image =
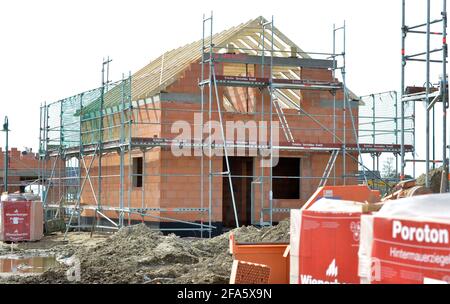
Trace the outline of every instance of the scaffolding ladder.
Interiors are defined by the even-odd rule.
[[[333,168],[336,161],[337,157],[339,153],[339,150],[333,150],[331,154],[325,169],[322,177],[319,184],[319,187],[321,187],[325,186],[328,180],[330,174]]]
[[[273,101],[274,106],[280,122],[283,132],[285,137],[288,142],[293,143],[294,141],[294,139],[290,128],[286,118],[283,111],[277,98],[274,98]]]

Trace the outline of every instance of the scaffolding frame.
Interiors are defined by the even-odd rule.
[[[351,109],[348,90],[346,84],[346,69],[345,60],[346,30],[345,21],[343,26],[337,28],[333,25],[333,53],[308,53],[301,51],[295,55],[325,55],[333,60],[332,73],[334,79],[336,70],[340,71],[343,80],[342,84],[336,83],[303,83],[299,79],[295,84],[288,81],[273,78],[273,67],[274,53],[280,50],[274,51],[273,29],[271,32],[270,49],[265,49],[265,35],[267,27],[273,27],[273,15],[271,21],[261,21],[262,33],[262,43],[260,49],[251,49],[233,46],[233,51],[251,51],[261,54],[261,77],[215,76],[214,71],[214,50],[222,49],[226,46],[214,45],[212,38],[213,34],[212,30],[213,16],[212,11],[210,17],[203,16],[202,65],[202,78],[199,82],[202,94],[202,109],[204,109],[203,104],[204,87],[208,85],[211,91],[211,83],[216,93],[216,99],[218,101],[217,86],[267,88],[270,96],[270,130],[272,135],[273,106],[275,104],[275,109],[281,123],[281,127],[286,136],[289,142],[293,141],[292,135],[286,122],[284,113],[278,108],[274,102],[274,97],[276,90],[282,88],[297,89],[328,90],[332,92],[334,97],[333,106],[333,131],[322,124],[313,116],[299,106],[293,104],[298,111],[318,124],[321,130],[331,133],[333,137],[333,143],[340,142],[329,148],[317,147],[310,150],[315,151],[330,151],[331,155],[322,177],[309,177],[321,179],[319,185],[325,186],[339,151],[344,155],[348,155],[362,167],[364,181],[367,185],[367,176],[366,171],[371,172],[371,170],[363,164],[362,155],[362,149],[359,142],[354,118]],[[273,196],[272,185],[273,175],[272,170],[274,166],[270,166],[269,176],[264,176],[264,168],[261,168],[261,172],[258,177],[261,182],[261,212],[259,222],[260,226],[272,225],[273,211]],[[344,92],[342,121],[346,121],[347,112],[350,112],[350,120],[356,141],[356,145],[349,150],[346,141],[346,123],[344,123],[343,138],[339,138],[336,133],[336,93],[340,88]],[[273,149],[284,150],[289,150],[289,146],[274,146],[270,135],[270,142],[267,147],[260,146],[256,147],[260,149],[270,148],[270,163],[273,164]],[[264,200],[263,181],[266,177],[269,181],[269,207],[264,209]],[[343,33],[343,49],[341,53],[336,53],[336,33],[341,29]],[[400,150],[391,150],[387,147],[377,146],[374,141],[371,153],[393,152],[396,156]],[[205,44],[205,22],[211,22],[210,43]],[[266,52],[270,53],[269,76],[265,76],[264,72]],[[342,179],[345,186],[347,176],[346,169],[346,157],[343,157],[343,170]],[[230,180],[230,191],[233,191],[231,181],[231,174],[229,170],[228,157],[225,152],[227,168],[226,173]],[[264,121],[264,94],[261,94],[261,121]],[[204,65],[209,65],[210,79],[204,79]],[[214,173],[211,169],[208,173],[210,194],[212,191],[212,184],[211,180]],[[269,212],[269,222],[264,222],[264,211]],[[392,186],[379,177],[372,177],[384,183],[388,187]],[[351,155],[352,150],[358,152],[359,160]],[[337,57],[342,57],[342,65],[338,66]],[[208,117],[211,118],[211,104],[209,104]],[[398,117],[397,112],[393,119],[397,125]],[[396,138],[399,131],[397,126],[395,130]],[[412,151],[410,145],[404,151]],[[234,198],[232,207],[236,210]],[[209,195],[209,205],[211,205],[211,195]],[[306,177],[299,176],[295,178],[301,179]],[[210,55],[205,59],[205,53]],[[220,105],[217,112],[221,112]],[[399,147],[397,139],[395,145]],[[211,161],[207,167],[211,168]],[[397,106],[397,98],[394,105]],[[374,125],[374,133],[377,132]],[[254,180],[257,176],[251,176]],[[283,213],[287,210],[279,210]],[[221,126],[223,131],[222,121]]]
[[[117,229],[125,225],[125,218],[128,214],[128,225],[132,224],[129,215],[134,214],[160,220],[166,220],[194,226],[191,230],[210,230],[215,227],[162,216],[152,215],[153,212],[207,212],[206,208],[199,207],[155,208],[144,207],[145,195],[145,183],[142,184],[142,208],[134,208],[130,207],[131,197],[131,185],[133,177],[138,176],[142,178],[149,176],[145,171],[145,165],[142,174],[133,174],[131,168],[132,152],[141,150],[144,162],[146,153],[154,147],[139,139],[132,137],[132,127],[135,121],[133,110],[140,102],[131,102],[131,75],[114,84],[106,80],[100,88],[86,92],[53,103],[41,105],[41,118],[40,147],[39,151],[40,163],[39,174],[40,184],[43,188],[43,203],[46,210],[57,210],[50,213],[50,217],[58,217],[64,210],[68,215],[69,219],[66,228],[66,235],[70,228],[105,229]],[[110,207],[103,205],[100,198],[101,188],[105,179],[118,176],[101,173],[101,165],[99,161],[97,176],[91,173],[93,163],[100,160],[103,155],[118,152],[120,156],[119,171],[120,184],[119,189],[119,207]],[[83,120],[83,97],[93,92],[100,102],[100,115]],[[121,94],[121,106],[111,113],[103,108],[105,96],[111,91],[110,87],[120,88]],[[64,109],[64,103],[75,99],[79,102],[71,112],[78,112],[79,120],[76,129],[66,129],[77,122],[63,124]],[[60,108],[60,123],[55,127],[49,127],[49,108],[54,106]],[[91,225],[81,225],[81,214],[82,210],[92,210],[96,216]],[[82,193],[88,186],[91,190],[95,204],[81,205]],[[119,112],[121,124],[104,127],[102,121]],[[117,139],[104,141],[103,136],[114,129],[119,130],[120,135]],[[83,122],[97,122],[100,128],[83,131]],[[78,132],[78,144],[73,140],[64,140],[64,133],[74,133]],[[102,211],[111,211],[118,212],[118,224]],[[58,200],[48,203],[48,194],[52,191],[57,191]],[[78,170],[77,174],[67,175],[62,172],[62,162],[65,170]],[[160,230],[171,231],[186,230],[185,228],[160,228]],[[99,218],[105,219],[111,225],[107,226],[100,224]],[[94,177],[98,179],[97,193],[94,188],[93,182]],[[127,182],[124,168],[128,160],[128,171]],[[125,198],[125,186],[128,181],[128,199]],[[69,193],[70,186],[76,187],[75,191]],[[91,138],[90,142],[83,142],[87,138]],[[60,135],[48,135],[55,132]],[[125,157],[126,153],[129,157],[126,161]],[[72,223],[75,218],[77,223]],[[59,140],[59,144],[54,143]]]
[[[426,187],[430,187],[430,163],[432,163],[434,168],[436,163],[441,162],[443,167],[443,175],[441,192],[448,192],[448,181],[447,136],[447,129],[448,90],[447,61],[448,54],[447,37],[447,7],[446,0],[442,0],[441,5],[440,18],[431,20],[431,0],[426,0],[426,20],[424,23],[411,26],[406,26],[406,0],[402,0],[402,41],[401,87],[402,103],[401,101],[402,131],[404,128],[404,107],[406,103],[412,102],[415,111],[415,102],[425,102],[426,106],[426,112],[425,116],[426,120],[425,136],[426,152],[425,160],[426,170],[425,175]],[[407,63],[411,61],[425,63],[425,90],[420,92],[409,92],[406,86],[406,69]],[[437,160],[435,154],[435,111],[437,102],[442,102],[442,121],[443,125],[442,146],[442,160]],[[412,54],[406,54],[406,41],[409,34],[425,35],[426,41],[426,51]],[[432,87],[430,76],[431,72],[431,63],[440,64],[442,73],[439,81],[438,88]],[[402,132],[401,146],[402,144],[401,161],[401,177],[404,178],[406,163],[404,145],[404,136]],[[431,49],[431,35],[442,37],[442,44],[439,48]],[[440,24],[442,27],[440,32],[431,31],[431,26]],[[441,55],[441,59],[431,59],[432,54]],[[430,137],[432,140],[432,160],[430,154]],[[413,159],[413,170],[415,176],[415,162],[419,160]],[[432,114],[432,119],[430,119],[430,111]],[[432,128],[432,132],[430,132],[430,123]]]
[[[397,91],[386,91],[362,96],[360,97],[363,104],[360,108],[359,115],[359,141],[369,142],[373,144],[393,143],[399,145],[403,133],[405,145],[410,146],[405,151],[411,154],[411,159],[405,160],[409,162],[414,162],[415,156],[413,147],[415,146],[415,136],[414,121],[415,117],[414,108],[404,108],[404,124],[403,131],[400,127],[401,121],[400,107],[402,101]],[[367,174],[369,185],[373,188],[384,191],[388,191],[385,184],[380,184],[377,179],[381,177],[382,171],[380,167],[380,158],[383,154],[382,151],[374,151],[369,154],[372,161],[371,172]],[[388,168],[393,170],[390,176],[384,176],[383,179],[390,184],[397,184],[400,180],[400,163],[401,151],[393,151],[393,159],[395,163],[395,168]]]
[[[324,186],[329,179],[346,181],[348,177],[357,178],[346,171],[348,157],[362,168],[364,180],[367,184],[367,172],[372,172],[363,162],[362,153],[371,153],[412,151],[411,145],[364,143],[359,141],[358,128],[353,115],[350,94],[346,84],[345,45],[345,24],[340,28],[333,27],[333,53],[305,52],[299,49],[289,53],[295,53],[295,59],[290,58],[283,50],[274,48],[280,42],[273,35],[281,35],[274,25],[274,21],[260,20],[260,45],[253,47],[244,44],[232,46],[234,50],[250,55],[243,59],[260,65],[260,77],[248,77],[216,75],[215,63],[223,60],[216,51],[229,46],[213,44],[213,13],[208,17],[202,16],[203,31],[200,51],[201,77],[199,81],[201,122],[200,121],[201,137],[189,141],[170,138],[156,138],[139,136],[134,133],[136,128],[157,125],[163,127],[171,123],[160,120],[139,121],[137,110],[149,108],[165,112],[180,111],[181,108],[155,107],[153,97],[131,100],[132,74],[117,82],[110,82],[108,75],[109,58],[102,62],[102,87],[52,103],[41,105],[41,120],[39,145],[40,167],[39,177],[44,190],[43,201],[45,209],[56,210],[53,217],[66,213],[69,217],[66,233],[71,229],[116,229],[131,224],[131,214],[137,214],[143,219],[148,218],[185,224],[189,228],[159,228],[168,231],[198,231],[202,238],[206,232],[210,238],[215,228],[212,223],[213,197],[213,179],[219,177],[227,179],[231,194],[235,225],[239,226],[236,202],[234,195],[232,178],[249,178],[260,181],[260,218],[253,218],[255,203],[252,196],[252,224],[266,226],[273,225],[273,214],[290,212],[288,208],[275,208],[273,201],[273,178],[318,180]],[[267,176],[263,169],[250,175],[232,175],[227,151],[234,148],[257,149],[261,162],[265,151],[270,151],[269,163],[273,164],[274,150],[284,151],[330,153],[330,159],[322,176],[274,176],[272,165]],[[259,88],[261,92],[261,111],[255,110],[252,114],[263,122],[268,122],[269,135],[269,143],[229,142],[225,139],[222,103],[218,90],[218,86]],[[149,191],[145,185],[145,179],[154,176],[200,177],[200,206],[161,208],[145,206]],[[145,165],[146,153],[155,149],[169,148],[173,146],[184,146],[194,149],[201,149],[199,174],[169,174],[146,172]],[[275,67],[279,64],[293,64],[288,60],[310,64],[318,63],[309,56],[320,56],[324,58],[319,64],[331,63],[333,82],[304,80],[293,76],[275,77]],[[330,115],[312,114],[291,99],[296,90],[328,91],[333,93],[333,128],[328,127],[320,121]],[[292,132],[305,129],[288,126],[287,117],[310,120],[318,127],[306,129],[331,134],[333,143],[328,144],[295,142]],[[204,120],[206,115],[210,122],[213,115],[219,115],[222,143],[204,139]],[[118,205],[113,207],[108,202],[102,201],[102,193],[108,192],[101,187],[107,178],[119,178]],[[205,165],[205,150],[211,154],[213,147],[223,150],[226,169],[219,173],[214,170],[211,156]],[[119,153],[119,173],[111,174],[102,172],[102,158],[111,153]],[[142,178],[141,197],[141,207],[132,207],[132,184],[136,177]],[[186,213],[191,212],[199,214],[200,222],[182,220],[172,217],[162,216],[164,212]],[[143,172],[139,174],[132,172],[132,153],[141,153],[143,160]],[[331,175],[338,153],[344,156],[342,176]],[[92,225],[81,225],[81,213],[85,210],[93,211]],[[343,52],[336,53],[336,33],[343,31]],[[275,146],[272,136],[276,132],[282,132],[287,139]],[[82,204],[82,195],[85,189],[91,190],[93,201]],[[342,107],[337,107],[337,91],[343,91]],[[354,142],[347,137],[347,123],[351,124]],[[106,105],[107,98],[116,98],[116,103],[113,108]],[[97,176],[91,171],[95,160],[99,164]],[[281,107],[281,103],[290,107],[296,113],[288,113]],[[117,222],[108,216],[106,212],[117,212]],[[342,83],[335,78],[336,71],[341,71]],[[281,122],[281,128],[274,130],[273,121]],[[208,201],[204,198],[206,179],[208,187]],[[162,83],[164,60],[163,55],[160,78]],[[264,191],[264,181],[268,181],[269,190]],[[49,193],[58,199],[49,202]],[[263,113],[268,101],[269,113]],[[264,100],[265,92],[269,95],[269,100]],[[340,119],[343,127],[336,127]],[[227,111],[232,114],[238,115],[243,113]],[[95,178],[97,182],[96,190],[93,182]],[[86,123],[93,127],[86,129]],[[107,225],[101,223],[102,217]]]

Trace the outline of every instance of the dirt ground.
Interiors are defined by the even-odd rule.
[[[56,234],[47,236],[39,242],[15,244],[12,251],[16,254],[54,255],[59,260],[78,259],[81,265],[80,272],[81,283],[194,283],[228,283],[231,269],[232,257],[229,251],[229,232],[211,239],[187,238],[181,238],[172,234],[166,236],[141,224],[123,228],[114,234],[95,234],[90,239],[90,233],[80,232],[70,232],[66,241],[63,240],[63,234]],[[244,227],[232,230],[238,242],[289,242],[289,221],[282,221],[276,226],[259,229],[252,226]],[[70,267],[61,263],[36,276],[12,276],[0,279],[0,283],[71,283],[67,278],[66,272]],[[11,252],[11,245],[0,243],[0,255]]]

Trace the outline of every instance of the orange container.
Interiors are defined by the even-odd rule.
[[[230,234],[230,251],[233,256],[233,259],[248,262],[266,265],[270,268],[269,284],[289,284],[289,275],[290,263],[289,265],[290,257],[287,249],[290,243],[236,243],[233,234]]]
[[[360,202],[364,202],[375,203],[381,201],[381,196],[379,190],[372,190],[366,185],[347,185],[345,186],[327,186],[319,187],[316,191],[303,206],[301,209],[305,210],[309,208],[318,200],[322,198],[325,198],[341,200],[346,200]]]

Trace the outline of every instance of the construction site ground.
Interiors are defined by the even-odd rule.
[[[232,257],[229,251],[229,233],[233,232],[238,242],[289,242],[289,220],[281,221],[277,226],[258,229],[252,226],[242,227],[213,238],[181,238],[173,234],[165,235],[142,224],[126,227],[113,234],[94,233],[91,238],[90,232],[69,232],[65,241],[63,232],[45,236],[41,241],[12,244],[0,243],[0,256],[11,254],[22,256],[54,256],[60,262],[40,274],[30,275],[9,275],[0,277],[0,283],[73,283],[67,279],[66,271],[70,268],[64,261],[72,261],[77,258],[80,262],[80,283],[144,283],[148,284],[193,283],[229,283],[232,262]]]

